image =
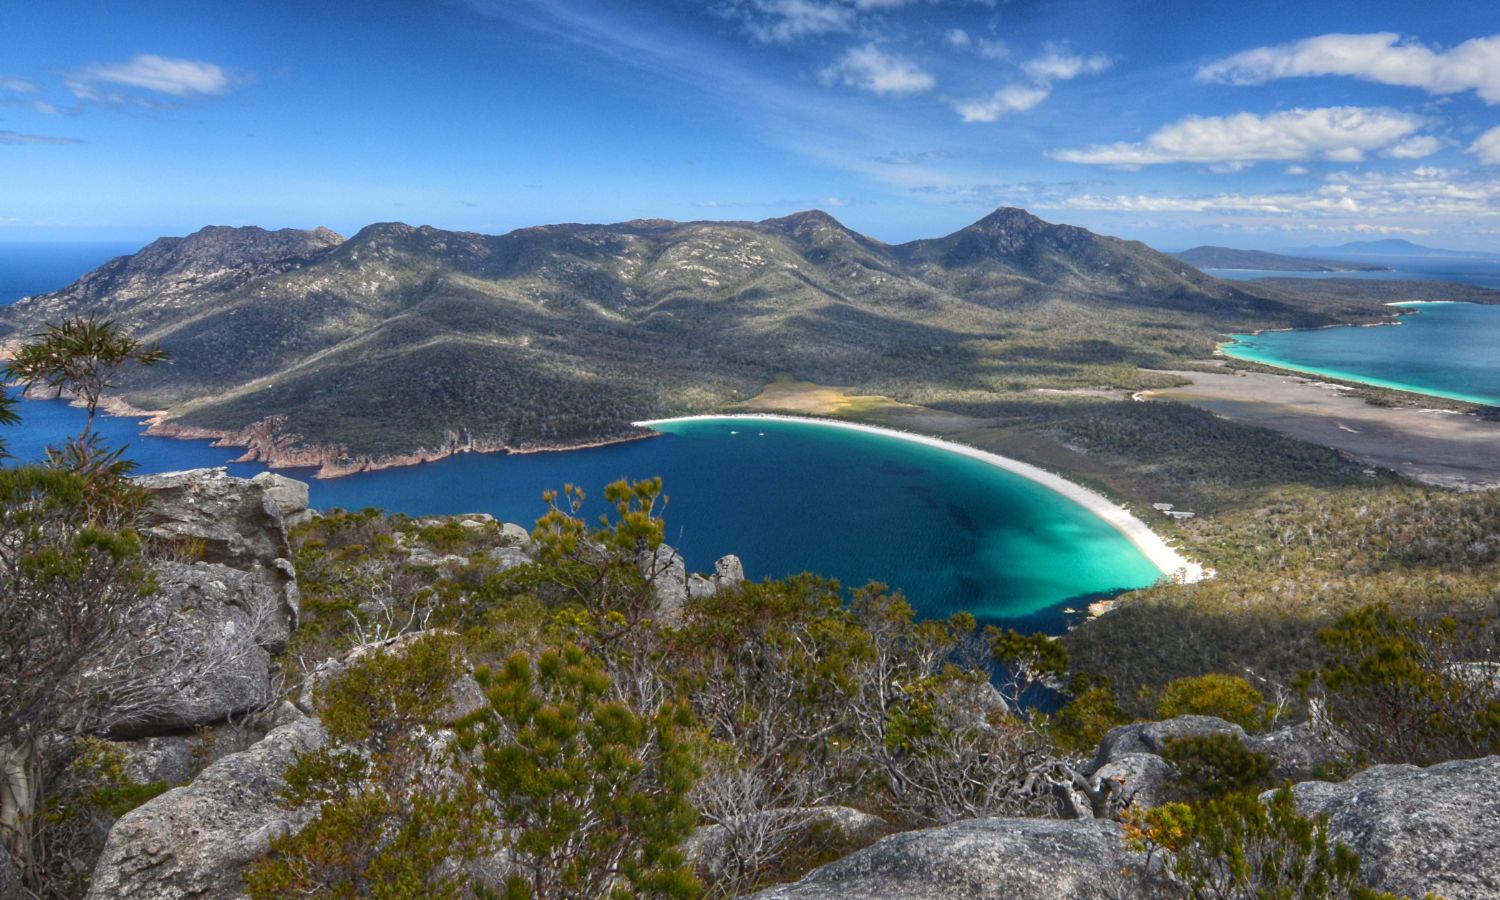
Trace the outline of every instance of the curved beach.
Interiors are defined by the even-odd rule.
[[[755,413],[743,414],[712,414],[640,421],[632,424],[647,428],[675,422],[746,420],[773,420],[813,424],[880,435],[920,444],[972,458],[1020,476],[1063,496],[1113,527],[1125,537],[1164,575],[1179,583],[1197,582],[1205,577],[1205,567],[1182,556],[1144,523],[1124,508],[1098,493],[1036,466],[969,446],[926,435],[878,426],[824,418]]]

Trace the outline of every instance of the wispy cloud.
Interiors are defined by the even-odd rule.
[[[0,89],[17,93],[34,94],[39,90],[39,86],[31,80],[17,77],[0,77]]]
[[[747,0],[731,7],[741,17],[746,32],[759,41],[767,43],[785,43],[807,37],[853,31],[857,20],[858,7],[835,0]]]
[[[1482,164],[1500,166],[1500,127],[1496,127],[1485,132],[1471,144],[1467,152],[1476,155]]]
[[[5,130],[0,130],[0,144],[62,145],[84,143],[80,139],[68,137],[28,134]]]
[[[1224,214],[1268,221],[1301,220],[1331,224],[1343,229],[1406,231],[1430,228],[1443,221],[1465,223],[1477,218],[1500,218],[1500,178],[1481,177],[1478,173],[1429,166],[1394,172],[1336,172],[1310,190],[1269,193],[1226,192],[1203,195],[1080,194],[1039,202],[1038,208],[1134,213],[1183,213],[1201,215]]]
[[[1313,109],[1296,109],[1264,116],[1248,113],[1219,117],[1189,117],[1159,129],[1140,142],[1124,142],[1050,151],[1049,157],[1065,162],[1129,167],[1181,162],[1198,163],[1322,160],[1341,162],[1361,162],[1367,153],[1400,146],[1425,124],[1421,117],[1384,108],[1330,107]],[[1409,153],[1426,147],[1426,143],[1406,144]]]
[[[882,164],[908,166],[947,158],[951,155],[943,151],[933,150],[925,151],[894,151],[870,158],[874,161]]]
[[[1252,49],[1203,66],[1196,74],[1199,81],[1255,86],[1279,78],[1340,75],[1393,86],[1416,87],[1436,96],[1473,90],[1488,103],[1500,103],[1500,35],[1471,39],[1447,50],[1434,49],[1392,32],[1365,34],[1327,34],[1290,43]]]
[[[91,65],[68,75],[64,82],[76,96],[83,100],[120,103],[127,102],[129,97],[113,92],[115,86],[134,88],[178,98],[185,98],[196,95],[217,95],[225,93],[237,82],[223,67],[204,61],[173,58],[149,54],[139,54],[122,63]]]
[[[1005,85],[989,95],[977,98],[949,100],[950,104],[964,122],[987,123],[997,121],[1007,114],[1029,110],[1039,105],[1051,95],[1054,82],[1070,80],[1081,76],[1098,74],[1108,69],[1113,61],[1105,54],[1095,54],[1087,57],[1071,53],[1059,45],[1049,45],[1040,56],[1022,63],[1020,69],[1026,80]]]
[[[936,84],[935,78],[911,60],[885,51],[873,43],[850,49],[835,63],[820,71],[819,78],[825,84],[840,84],[883,95],[908,95],[930,91]]]

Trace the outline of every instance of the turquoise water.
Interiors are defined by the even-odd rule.
[[[1271,331],[1255,335],[1237,334],[1220,348],[1229,356],[1301,372],[1481,404],[1500,406],[1500,306],[1445,302],[1398,304],[1416,311],[1401,317],[1400,324],[1371,327],[1348,326],[1302,331]]]
[[[668,423],[657,438],[577,451],[519,455],[467,454],[432,463],[310,483],[314,507],[378,508],[418,515],[484,511],[508,521],[529,523],[542,513],[541,491],[574,482],[597,498],[604,484],[619,477],[663,476],[669,501],[665,514],[669,542],[680,548],[694,570],[710,570],[714,559],[729,552],[741,556],[751,578],[778,577],[810,570],[855,586],[874,579],[902,589],[926,617],[967,609],[981,619],[1061,631],[1063,606],[1081,607],[1098,596],[1153,583],[1161,573],[1121,534],[1076,504],[1028,480],[965,456],[903,440],[808,423],[745,419]],[[237,452],[200,442],[143,437],[133,421],[107,417],[100,426],[112,441],[127,442],[143,473],[224,464]],[[24,401],[22,426],[0,430],[18,459],[38,459],[47,441],[79,428],[83,413],[58,401]],[[250,476],[264,469],[259,464],[228,464],[233,473]],[[286,474],[308,479],[308,471],[286,470]]]

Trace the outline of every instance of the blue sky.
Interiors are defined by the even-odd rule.
[[[292,3],[56,2],[7,5],[0,15],[0,241],[146,239],[217,224],[334,228],[345,233],[384,220],[490,232],[549,222],[639,219],[758,219],[819,207],[865,233],[891,242],[951,232],[1003,204],[1171,249],[1202,243],[1275,248],[1394,236],[1454,248],[1500,249],[1500,4],[1473,2],[1165,2],[926,0],[435,0]]]

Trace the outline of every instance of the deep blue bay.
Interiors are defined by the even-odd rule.
[[[1023,619],[1026,626],[1060,630],[1066,620],[1060,608],[1155,582],[1162,574],[1121,533],[1086,509],[1040,485],[979,460],[901,439],[802,422],[747,419],[667,423],[659,437],[589,449],[531,454],[463,454],[437,462],[314,481],[309,470],[285,470],[285,474],[310,480],[314,508],[377,508],[414,515],[488,512],[499,518],[528,524],[544,511],[540,493],[573,482],[598,499],[603,485],[617,478],[662,476],[669,499],[665,514],[669,542],[681,550],[694,570],[708,570],[723,553],[739,554],[751,578],[777,577],[808,571],[837,578],[852,587],[874,579],[903,589],[924,616],[944,616],[963,609],[986,621]],[[106,417],[99,426],[109,441],[127,444],[142,473],[227,464],[231,473],[249,476],[265,470],[260,464],[229,462],[238,452],[197,441],[142,436],[134,420]],[[84,413],[59,401],[29,400],[22,404],[23,425],[1,431],[17,459],[38,459],[49,441],[79,428]],[[603,510],[593,502],[585,511],[591,518]]]
[[[1311,374],[1488,405],[1500,405],[1500,306],[1465,303],[1432,302],[1397,304],[1413,312],[1401,316],[1398,323],[1373,326],[1347,326],[1301,331],[1269,331],[1256,334],[1237,334],[1220,349],[1231,357]]]

